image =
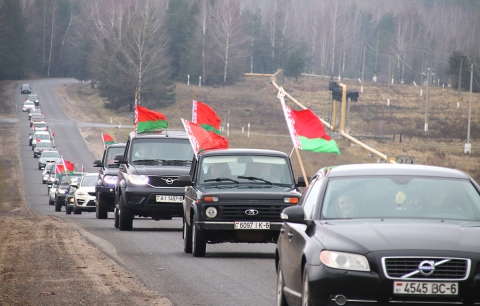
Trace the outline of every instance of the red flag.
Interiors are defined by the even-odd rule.
[[[74,164],[69,161],[62,158],[62,160],[64,167],[67,170],[65,171],[74,172],[75,170],[75,164]]]
[[[214,133],[220,134],[220,125],[221,121],[217,114],[211,107],[204,103],[199,101],[193,100],[192,118],[192,122],[201,126],[206,130],[216,132]]]
[[[106,147],[112,144],[114,144],[114,141],[112,137],[108,134],[106,134],[102,133],[101,136],[102,136],[102,140],[104,144],[104,147]]]
[[[213,132],[205,130],[205,129],[197,124],[188,121],[182,118],[182,122],[188,135],[193,148],[196,155],[203,150],[212,149],[228,148],[228,140],[225,138]]]
[[[65,172],[64,166],[59,164],[56,164],[55,168],[55,172],[57,179],[61,173]]]
[[[137,106],[135,111],[137,120],[135,126],[137,133],[141,133],[148,130],[163,128],[168,128],[168,121],[165,115],[159,112],[153,111],[141,106]]]

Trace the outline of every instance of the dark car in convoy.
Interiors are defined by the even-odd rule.
[[[40,156],[44,151],[56,151],[56,150],[52,142],[38,142],[35,146],[33,150],[33,157],[36,158]]]
[[[21,94],[31,94],[31,88],[29,84],[23,84],[21,87],[20,92],[21,90]]]
[[[276,255],[277,277],[277,305],[335,305],[480,305],[480,186],[464,172],[446,168],[418,165],[388,164],[364,164],[360,165],[345,165],[321,169],[312,180],[298,206],[286,208],[282,213],[284,223],[277,245]]]
[[[124,154],[126,143],[118,143],[107,146],[104,150],[102,160],[95,160],[93,163],[93,167],[99,167],[98,180],[95,188],[96,200],[96,218],[101,219],[106,219],[108,216],[108,211],[113,212],[115,207],[115,186],[117,182],[118,176],[119,164],[114,162],[115,155]]]
[[[132,229],[134,216],[149,217],[155,220],[170,220],[174,217],[183,217],[183,211],[182,204],[185,192],[183,187],[178,184],[178,176],[190,173],[189,172],[194,153],[187,134],[183,131],[163,130],[137,134],[133,132],[129,135],[124,154],[115,156],[115,162],[120,164],[115,193],[116,205],[114,212],[115,221],[113,225],[123,231]]]
[[[74,172],[72,173],[61,173],[55,182],[56,188],[54,195],[54,199],[55,211],[59,212],[66,202],[67,192],[71,184],[76,184],[77,186],[83,176],[83,172]]]
[[[198,257],[205,256],[207,242],[211,244],[228,242],[259,243],[276,243],[282,223],[279,215],[283,209],[297,204],[301,195],[297,187],[305,186],[303,179],[299,179],[302,183],[296,184],[290,160],[287,154],[278,151],[251,149],[220,149],[201,152],[193,162],[190,174],[179,178],[180,185],[187,186],[185,191],[184,210],[184,251]]]

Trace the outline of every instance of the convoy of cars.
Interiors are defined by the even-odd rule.
[[[303,177],[295,178],[288,155],[279,151],[250,149],[223,149],[202,151],[195,157],[186,132],[165,130],[153,133],[130,134],[126,142],[107,146],[101,160],[95,160],[93,166],[100,168],[98,173],[68,172],[56,173],[56,165],[60,163],[47,124],[34,122],[29,141],[42,171],[42,182],[47,184],[50,205],[54,205],[57,212],[65,205],[67,214],[95,211],[97,219],[106,219],[109,211],[114,213],[114,226],[123,231],[132,230],[134,217],[149,217],[155,220],[167,220],[178,217],[183,219],[184,251],[198,257],[205,257],[207,244],[231,242],[238,243],[276,243],[275,257],[277,305],[381,305],[394,304],[417,305],[480,305],[480,253],[478,245],[480,217],[480,187],[471,177],[460,171],[439,167],[417,165],[379,164],[344,165],[319,169],[307,186]],[[35,107],[24,107],[25,112]]]

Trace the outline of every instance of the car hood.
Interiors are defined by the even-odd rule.
[[[81,187],[77,189],[77,192],[81,191],[84,192],[88,193],[89,192],[95,192],[95,186],[83,186],[85,187]]]
[[[190,170],[190,166],[180,167],[177,165],[172,166],[154,165],[156,166],[148,165],[134,165],[136,166],[132,166],[135,170],[137,175],[152,175],[169,176],[188,175]]]
[[[225,185],[206,185],[198,188],[198,190],[205,194],[219,195],[224,199],[233,199],[246,198],[246,194],[249,198],[262,199],[282,199],[286,196],[295,196],[299,197],[300,193],[295,189],[291,187],[278,186],[274,185],[260,184],[229,184]]]
[[[48,161],[59,162],[61,161],[61,158],[59,157],[41,157],[39,160],[39,162],[44,162]]]
[[[326,222],[316,222],[315,236],[326,249],[363,254],[370,252],[393,250],[460,250],[468,252],[480,252],[480,246],[477,242],[480,238],[480,222],[474,222],[443,220],[371,220],[367,221],[363,220],[331,220]]]

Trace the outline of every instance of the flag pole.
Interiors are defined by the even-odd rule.
[[[306,174],[300,154],[298,150],[298,146],[296,144],[294,133],[292,129],[293,129],[289,120],[286,110],[284,97],[286,94],[282,86],[280,88],[277,96],[280,100],[285,117],[287,125],[296,153],[299,163],[302,174],[305,180],[306,188],[307,186],[308,188],[309,184]]]
[[[138,91],[138,87],[136,87],[135,92],[135,113],[134,130],[135,134],[137,133],[138,117],[138,112],[137,108],[138,104],[138,97],[139,93]]]
[[[67,168],[64,161],[63,156],[61,158],[64,169],[64,171],[66,175],[69,186],[70,184],[70,177],[69,179]]]

